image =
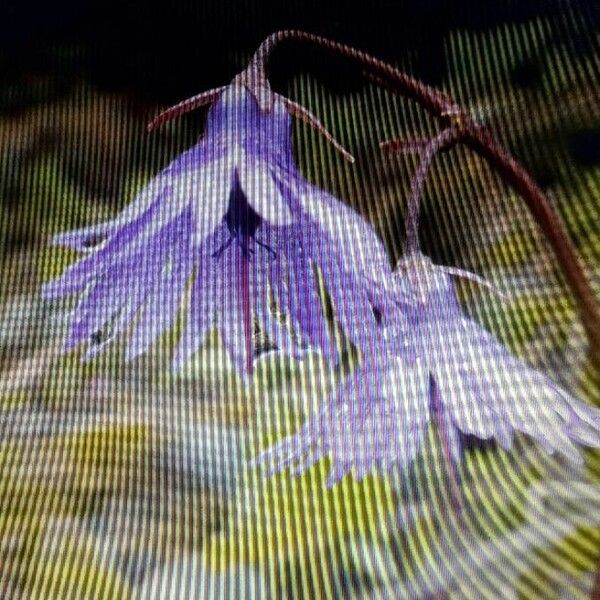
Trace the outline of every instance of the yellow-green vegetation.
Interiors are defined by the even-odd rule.
[[[124,365],[121,343],[103,357],[82,365],[78,351],[61,357],[57,320],[41,319],[39,328],[16,347],[0,344],[0,598],[133,598],[146,577],[167,581],[172,565],[200,553],[202,566],[219,574],[250,565],[283,597],[328,597],[333,591],[363,598],[372,587],[388,598],[397,589],[479,598],[496,598],[509,587],[515,598],[560,598],[560,580],[572,575],[575,585],[596,566],[599,556],[600,452],[586,452],[586,468],[579,474],[520,439],[511,452],[489,447],[469,449],[457,471],[464,515],[457,514],[448,469],[434,427],[411,473],[371,476],[358,483],[350,474],[330,490],[324,484],[330,464],[324,459],[296,479],[287,472],[270,478],[246,463],[271,443],[293,432],[317,408],[357,358],[349,349],[340,368],[329,365],[316,353],[299,362],[270,353],[259,358],[247,385],[234,372],[215,334],[178,375],[171,372],[171,356],[182,324],[165,334],[149,355]],[[474,267],[510,297],[507,301],[470,283],[457,285],[465,309],[520,357],[548,373],[588,403],[600,404],[599,382],[587,355],[587,344],[573,298],[531,216],[480,160],[461,150],[436,160],[425,198],[422,240],[437,262]],[[496,133],[543,184],[574,239],[600,299],[600,166],[578,164],[569,150],[569,137],[576,132],[600,128],[600,113],[591,100],[598,94],[599,56],[574,58],[552,43],[549,23],[542,19],[483,31],[454,31],[447,36],[445,87]],[[344,144],[358,151],[358,166],[346,166],[319,136],[301,124],[295,130],[300,165],[310,179],[339,193],[374,223],[395,259],[401,250],[398,234],[414,158],[383,158],[373,148],[379,140],[431,132],[434,126],[415,106],[373,88],[336,98],[304,76],[292,81],[293,96],[317,113]],[[0,309],[12,299],[35,297],[41,282],[58,276],[76,254],[46,244],[52,233],[106,219],[118,207],[95,197],[68,177],[60,152],[50,150],[24,162],[12,185],[13,202],[0,203],[0,239],[6,244],[0,259]],[[538,77],[531,87],[515,85],[511,74],[525,61],[534,64]],[[142,164],[127,182],[127,202],[151,169]],[[17,329],[32,317],[26,302],[21,323],[13,318],[9,326]],[[543,494],[554,494],[558,502],[544,509]]]
[[[354,551],[353,540],[358,536],[372,537],[377,540],[390,538],[389,522],[395,507],[394,495],[390,486],[382,477],[370,477],[360,483],[348,476],[330,490],[324,486],[328,469],[327,461],[323,461],[305,474],[292,479],[289,474],[277,475],[268,480],[260,473],[247,470],[238,485],[236,507],[230,512],[223,530],[210,536],[204,548],[205,559],[211,569],[226,569],[236,564],[247,563],[262,568],[265,575],[285,590],[288,585],[292,589],[313,589],[321,595],[331,589],[331,574],[324,563],[328,555],[343,567]],[[288,574],[290,562],[297,570],[297,574]],[[319,574],[315,569],[318,564],[324,567]]]
[[[64,598],[68,591],[82,597],[128,597],[128,584],[121,575],[104,560],[102,547],[94,537],[89,517],[98,511],[107,496],[128,493],[130,474],[143,462],[149,451],[149,432],[146,426],[91,427],[89,431],[68,434],[14,435],[0,443],[0,499],[0,535],[3,551],[2,580],[14,588],[19,587],[26,597]]]

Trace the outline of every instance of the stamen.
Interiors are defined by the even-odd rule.
[[[270,247],[265,243],[264,243],[257,239],[254,239],[255,243],[266,250],[271,254],[273,259],[277,259],[277,253]]]
[[[235,241],[242,251],[242,256],[247,259],[252,255],[256,254],[255,249],[251,248],[249,244],[253,242],[260,247],[266,250],[274,261],[277,257],[277,253],[265,243],[253,238],[249,237],[246,235],[238,235],[234,234],[229,237],[227,241],[220,246],[215,252],[211,254],[211,258],[220,258],[224,251],[229,248],[234,241]]]
[[[220,248],[211,255],[211,258],[219,258],[223,253],[231,244],[235,238],[232,236],[228,238],[228,239]]]

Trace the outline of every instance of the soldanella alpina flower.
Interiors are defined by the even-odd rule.
[[[252,334],[256,323],[282,352],[298,353],[298,345],[289,328],[298,328],[304,343],[320,349],[326,356],[335,357],[335,351],[322,310],[315,267],[319,269],[331,294],[341,326],[349,330],[357,346],[369,345],[368,327],[377,325],[371,303],[384,298],[376,284],[362,285],[389,269],[385,250],[371,227],[350,208],[305,180],[296,168],[292,153],[290,103],[275,94],[264,108],[264,83],[259,94],[236,79],[232,84],[203,96],[212,102],[202,140],[159,173],[121,214],[109,222],[57,235],[52,242],[83,252],[84,256],[42,290],[48,299],[76,294],[81,298],[72,315],[66,350],[87,344],[87,359],[99,354],[120,332],[129,332],[128,355],[130,359],[146,351],[175,321],[189,289],[186,323],[175,358],[176,365],[184,364],[202,343],[210,329],[216,326],[239,372],[248,373],[252,367]],[[286,324],[280,319],[281,312],[288,316]],[[365,326],[351,329],[356,321]]]
[[[365,355],[357,371],[326,400],[318,413],[310,417],[299,432],[279,442],[255,458],[253,464],[264,464],[274,473],[291,465],[298,474],[325,456],[330,458],[332,466],[327,483],[331,486],[350,471],[359,479],[374,471],[384,471],[394,464],[405,465],[413,461],[430,421],[435,422],[442,437],[443,447],[450,461],[460,460],[462,450],[461,434],[469,434],[482,439],[493,439],[507,449],[512,447],[515,432],[521,432],[533,438],[549,453],[559,452],[572,462],[581,463],[583,458],[576,444],[600,448],[600,410],[581,402],[544,375],[514,356],[485,329],[462,313],[454,290],[452,276],[466,278],[497,290],[478,275],[461,269],[436,265],[420,251],[418,235],[420,201],[428,169],[436,153],[452,139],[453,131],[444,131],[425,146],[422,159],[413,178],[407,210],[405,253],[385,288],[397,310],[389,310],[378,330],[369,329],[375,353]],[[387,273],[381,272],[382,279],[388,279]]]
[[[332,463],[328,484],[332,485],[349,472],[359,479],[374,471],[384,471],[394,464],[405,465],[413,461],[430,421],[436,422],[452,459],[458,462],[462,452],[462,433],[494,440],[507,449],[512,448],[515,431],[527,434],[551,454],[558,452],[575,464],[584,461],[576,444],[600,448],[600,410],[583,403],[542,374],[514,356],[488,332],[462,312],[456,297],[451,276],[462,276],[482,282],[478,276],[462,270],[435,265],[421,253],[412,253],[400,261],[396,276],[399,285],[412,294],[414,305],[404,307],[404,318],[386,332],[396,353],[379,356],[380,365],[368,360],[328,399],[318,414],[310,418],[298,433],[285,439],[255,459],[275,472],[292,465],[297,474],[327,455]]]
[[[409,283],[416,302],[408,311],[409,335],[404,332],[397,338],[409,363],[418,362],[426,366],[431,378],[429,401],[441,424],[446,425],[452,454],[457,459],[460,451],[458,431],[485,439],[494,439],[507,449],[512,446],[514,432],[519,431],[531,436],[549,453],[559,452],[573,462],[580,463],[583,459],[575,443],[600,448],[600,410],[583,403],[547,377],[510,353],[493,335],[463,313],[458,303],[451,275],[480,279],[462,270],[435,265],[424,255],[416,253],[400,260],[399,269]]]

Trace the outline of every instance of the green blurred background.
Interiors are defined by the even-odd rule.
[[[166,336],[150,355],[124,365],[118,343],[108,355],[82,366],[79,354],[59,354],[69,306],[41,301],[38,288],[76,258],[47,244],[52,233],[106,219],[128,203],[143,183],[201,135],[205,112],[198,111],[147,135],[144,124],[162,107],[230,80],[243,66],[261,40],[275,29],[299,28],[353,44],[452,94],[502,140],[550,197],[577,246],[600,299],[600,95],[599,6],[596,2],[547,0],[316,2],[152,2],[9,2],[0,12],[0,598],[341,597],[588,597],[600,551],[600,455],[589,451],[585,468],[577,474],[523,440],[509,453],[475,442],[459,472],[468,507],[468,526],[456,535],[437,436],[433,429],[421,459],[409,472],[355,482],[348,476],[331,491],[325,490],[326,460],[296,480],[285,474],[268,480],[244,464],[258,449],[298,427],[349,365],[333,368],[315,355],[298,364],[266,353],[247,388],[231,372],[217,339],[211,338],[182,375],[173,375],[168,367],[178,328]],[[588,360],[586,337],[555,260],[521,202],[479,159],[459,148],[436,161],[427,187],[421,232],[424,248],[438,263],[460,265],[480,272],[511,295],[507,303],[469,285],[458,288],[465,309],[521,357],[588,402],[600,405],[599,381]],[[365,82],[355,65],[292,41],[278,49],[271,61],[272,87],[309,107],[358,159],[352,167],[307,126],[295,123],[295,145],[301,170],[311,180],[339,195],[375,225],[395,262],[401,250],[404,203],[416,158],[382,156],[376,146],[380,140],[433,133],[436,124],[419,108]]]

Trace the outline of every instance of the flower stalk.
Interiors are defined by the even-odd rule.
[[[600,306],[595,296],[577,251],[552,203],[528,173],[492,135],[489,131],[474,120],[469,113],[444,92],[425,84],[387,63],[353,47],[313,34],[297,30],[282,30],[269,35],[257,49],[252,62],[260,65],[261,72],[266,72],[269,56],[281,42],[296,40],[310,43],[355,61],[363,66],[367,78],[389,89],[394,93],[412,98],[431,114],[441,120],[444,129],[453,133],[444,133],[441,145],[451,146],[458,143],[463,143],[485,159],[509,186],[515,190],[524,200],[555,254],[565,278],[574,294],[590,346],[590,356],[596,368],[600,372]],[[394,151],[405,151],[409,145],[416,149],[422,149],[426,142],[407,142],[395,140],[381,144],[384,148]]]
[[[405,223],[406,238],[405,240],[404,255],[408,256],[421,251],[420,250],[418,235],[421,202],[424,187],[428,172],[435,155],[444,147],[452,143],[457,138],[457,132],[453,129],[446,129],[430,140],[425,146],[420,154],[420,161],[411,181],[411,189],[407,205]],[[412,145],[406,149],[413,151]]]

